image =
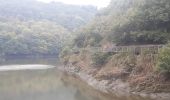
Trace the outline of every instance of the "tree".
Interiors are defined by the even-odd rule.
[[[113,42],[114,44],[121,45],[143,44],[163,44],[167,43],[170,39],[170,11],[169,13],[170,5],[170,1],[168,0],[112,0],[112,1],[108,7],[104,9],[99,12],[98,13],[96,17],[92,22],[85,26],[84,30],[79,32],[89,35],[90,34],[95,33],[102,36],[100,42],[106,41],[107,42]],[[88,43],[91,43],[87,41],[92,41],[92,39],[87,36],[85,36],[88,37],[86,41]]]
[[[162,49],[159,55],[158,60],[157,67],[159,71],[166,72],[170,73],[170,44],[167,45],[167,46]]]
[[[59,53],[62,46],[60,45],[64,45],[65,38],[63,37],[68,37],[69,33],[66,29],[61,26],[48,21],[26,21],[14,20],[14,19],[12,20],[0,21],[1,30],[0,31],[0,48],[1,54],[5,54],[12,55],[10,54],[21,55],[25,55],[44,54],[50,54],[52,55],[57,54]]]

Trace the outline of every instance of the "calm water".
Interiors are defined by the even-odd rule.
[[[136,96],[122,97],[116,96],[113,94],[105,94],[93,89],[85,83],[80,80],[76,76],[68,75],[67,73],[57,70],[57,66],[58,67],[62,65],[58,62],[57,58],[35,59],[27,59],[22,58],[18,59],[5,59],[0,62],[1,66],[22,65],[29,66],[37,64],[46,65],[52,65],[56,66],[55,68],[47,69],[35,70],[5,71],[0,71],[0,100],[151,100],[149,99],[143,98]]]

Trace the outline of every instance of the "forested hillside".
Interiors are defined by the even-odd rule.
[[[65,41],[72,37],[71,33],[75,30],[89,22],[95,15],[97,8],[92,6],[83,6],[69,5],[61,3],[56,2],[46,3],[40,2],[36,0],[0,0],[0,55],[51,55],[58,54],[62,47],[67,41]]]
[[[81,26],[85,24],[94,17],[95,13],[97,12],[97,8],[96,8],[92,6],[79,6],[69,5],[57,2],[45,3],[39,2],[36,0],[0,0],[0,15],[1,17],[12,18],[18,18],[22,20],[47,20],[52,21],[70,30],[76,29]]]
[[[168,0],[112,0],[112,1],[108,7],[100,11],[96,16],[95,20],[94,20],[85,27],[76,33],[80,33],[79,34],[75,40],[75,44],[79,47],[88,46],[97,46],[107,43],[105,42],[110,42],[118,45],[122,45],[143,44],[163,44],[167,43],[170,38],[170,7],[170,1]]]
[[[113,87],[114,88],[118,88],[118,90],[121,90],[121,87],[116,87],[114,82],[121,80],[126,83],[130,84],[130,91],[138,92],[155,93],[169,93],[170,89],[169,87],[170,81],[170,48],[169,50],[170,44],[167,45],[170,40],[170,0],[113,0],[108,7],[98,12],[94,20],[89,23],[84,27],[77,31],[76,32],[76,36],[73,40],[73,44],[64,49],[61,55],[65,64],[69,64],[73,65],[70,69],[66,68],[70,70],[74,69],[75,73],[82,73],[87,72],[87,74],[98,80],[101,84],[106,82],[105,86],[114,91]],[[154,46],[165,45],[161,49]],[[150,46],[150,48],[144,48]],[[96,46],[98,48],[92,48]],[[132,48],[134,50],[129,50]],[[126,51],[120,51],[125,50]]]
[[[1,18],[0,25],[0,48],[1,54],[16,54],[25,55],[44,54],[57,54],[61,48],[62,45],[64,40],[63,36],[69,36],[70,34],[67,30],[60,26],[48,21],[23,21],[25,22],[18,20],[2,20]]]

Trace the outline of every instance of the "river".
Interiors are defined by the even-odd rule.
[[[119,96],[112,94],[106,94],[96,90],[91,87],[84,82],[80,80],[77,76],[71,75],[65,72],[58,70],[58,66],[59,67],[63,66],[59,63],[57,58],[29,58],[31,59],[25,58],[15,58],[10,59],[5,59],[1,60],[0,75],[0,100],[150,100],[152,99],[144,98],[137,96],[132,95],[130,96]]]

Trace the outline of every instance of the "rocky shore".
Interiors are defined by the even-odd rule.
[[[129,85],[129,83],[125,82],[124,82],[120,79],[104,80],[99,80],[94,77],[91,73],[90,71],[87,71],[69,64],[70,65],[68,65],[61,69],[63,70],[69,73],[69,74],[78,76],[80,79],[87,83],[94,88],[105,93],[110,93],[120,97],[121,96],[125,96],[130,97],[128,96],[134,95],[139,96],[145,98],[150,98],[154,100],[169,100],[170,96],[170,93],[152,93],[138,92],[132,91]]]

